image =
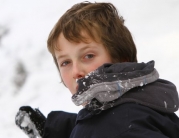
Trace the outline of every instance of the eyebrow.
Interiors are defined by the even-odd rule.
[[[79,49],[80,51],[80,52],[85,50],[89,48],[90,48],[94,47],[88,44],[86,46]],[[60,55],[56,58],[59,59],[65,57],[66,57],[66,55],[62,55],[64,54]],[[62,51],[62,50],[61,49],[61,51]]]
[[[67,56],[65,55],[60,55],[56,58],[59,59]]]
[[[92,48],[94,46],[87,44],[86,46],[79,49],[81,51],[83,51],[89,48]]]

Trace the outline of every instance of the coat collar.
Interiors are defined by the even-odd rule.
[[[95,111],[97,113],[102,110],[105,110],[112,107],[122,103],[129,102],[137,102],[154,108],[161,111],[168,109],[167,111],[172,112],[178,108],[178,99],[177,92],[175,88],[171,83],[165,84],[159,82],[162,80],[158,80],[159,76],[158,72],[154,67],[154,61],[151,61],[147,63],[140,63],[128,62],[112,64],[105,64],[89,74],[83,78],[78,80],[79,88],[76,94],[72,95],[72,100],[76,105],[80,105],[86,103],[88,103],[85,108],[91,111]],[[173,97],[170,99],[163,94],[163,88],[170,94],[169,97]],[[159,97],[162,97],[159,105],[158,101]],[[172,99],[175,95],[177,98]],[[148,99],[148,101],[144,100]],[[173,107],[171,111],[172,105]]]

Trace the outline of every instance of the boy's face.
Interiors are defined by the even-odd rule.
[[[88,41],[90,43],[86,43],[82,42],[78,43],[71,42],[66,39],[62,33],[61,33],[57,41],[57,44],[60,49],[61,50],[55,50],[55,56],[57,60],[61,76],[64,83],[73,95],[74,94],[77,92],[78,85],[76,81],[81,78],[82,78],[89,73],[105,63],[112,63],[112,61],[108,53],[105,48],[102,44],[96,42],[89,38]]]

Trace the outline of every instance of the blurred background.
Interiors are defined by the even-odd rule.
[[[70,92],[60,83],[61,81],[58,73],[52,58],[46,47],[46,41],[49,33],[54,25],[63,13],[73,5],[83,1],[77,0],[67,0],[63,1],[59,0],[0,0],[0,111],[0,138],[23,138],[27,137],[20,129],[15,126],[14,118],[20,106],[27,105],[38,108],[43,112],[46,117],[51,110],[63,110],[69,112],[77,112],[83,107],[77,107],[72,103]],[[138,62],[147,62],[151,60],[155,60],[156,68],[159,72],[161,78],[172,81],[179,88],[179,5],[179,0],[109,0],[103,0],[103,2],[110,2],[114,4],[125,20],[126,27],[128,27],[132,34],[138,50]],[[97,3],[102,1],[96,0]]]

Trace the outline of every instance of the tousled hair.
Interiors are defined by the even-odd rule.
[[[50,33],[47,41],[48,49],[52,55],[54,59],[56,65],[59,70],[57,60],[55,56],[54,51],[59,49],[57,44],[57,40],[60,34],[62,33],[67,40],[73,42],[80,43],[78,42],[83,42],[87,43],[87,38],[83,35],[83,31],[84,32],[94,41],[102,43],[108,52],[113,62],[125,62],[123,61],[131,62],[137,62],[137,52],[136,47],[131,34],[127,27],[124,24],[124,19],[119,15],[117,10],[112,3],[97,3],[83,2],[74,5],[70,9],[65,12],[55,25],[51,32]]]

